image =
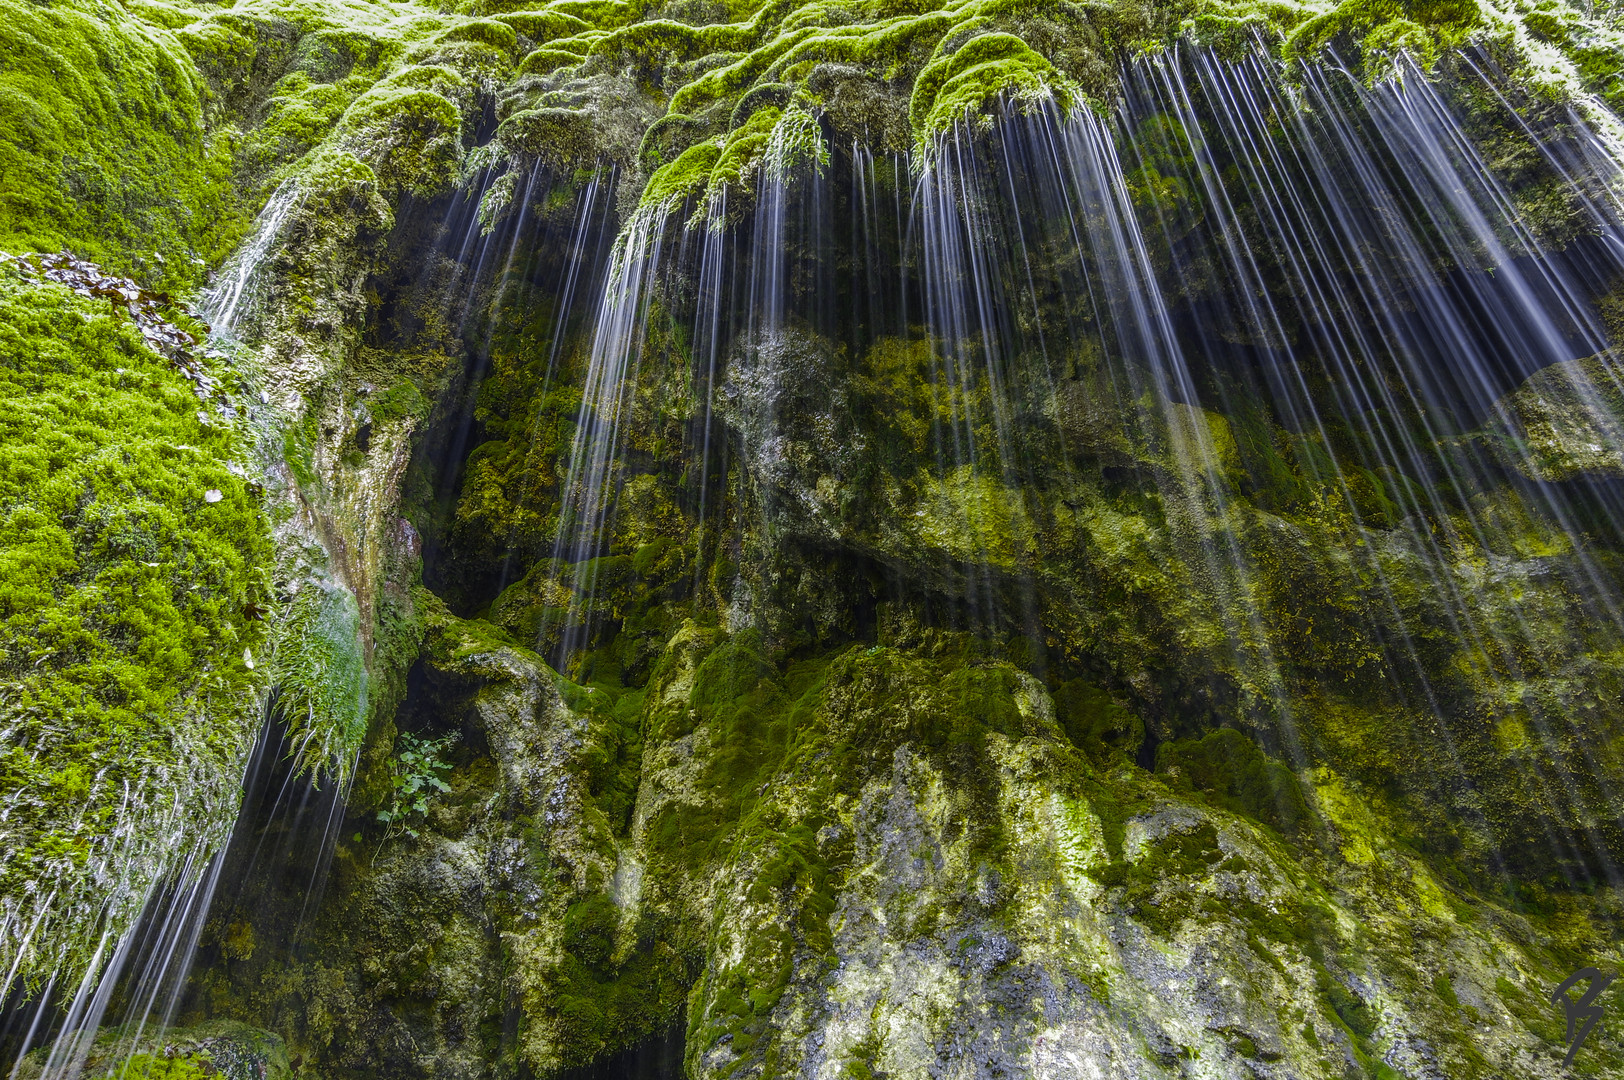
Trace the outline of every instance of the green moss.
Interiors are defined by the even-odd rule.
[[[1200,909],[1200,898],[1179,891],[1178,879],[1204,876],[1211,868],[1226,861],[1219,844],[1216,828],[1209,822],[1200,825],[1192,831],[1169,835],[1137,862],[1115,863],[1102,869],[1098,875],[1102,885],[1124,887],[1124,903],[1140,923],[1159,935],[1170,936],[1187,919],[1196,916]]]
[[[442,42],[467,41],[478,43],[503,52],[511,52],[517,46],[517,31],[507,20],[476,20],[460,24],[440,34],[436,40]]]
[[[595,164],[597,152],[591,118],[579,112],[561,108],[543,108],[520,111],[507,118],[498,130],[497,137],[503,145],[547,163],[562,172]]]
[[[1319,988],[1335,1014],[1352,1033],[1362,1039],[1368,1038],[1376,1029],[1376,1017],[1364,1001],[1347,989],[1343,983],[1319,970]]]
[[[378,393],[368,398],[368,408],[374,423],[385,425],[408,419],[420,419],[429,411],[430,403],[415,383],[408,379],[402,379],[387,386]]]
[[[341,781],[347,778],[355,750],[361,745],[368,719],[368,675],[362,652],[362,633],[358,605],[352,593],[341,585],[313,582],[303,586],[280,621],[274,640],[274,670],[280,709],[297,749],[301,769],[335,771]]]
[[[1284,48],[1287,58],[1312,58],[1332,43],[1350,44],[1367,62],[1406,53],[1428,70],[1436,64],[1443,51],[1463,44],[1471,33],[1482,26],[1482,12],[1475,0],[1421,0],[1411,3],[1395,3],[1390,0],[1344,0],[1339,5],[1309,19],[1291,33]]]
[[[989,33],[974,37],[951,54],[935,61],[918,74],[910,104],[910,115],[919,138],[928,144],[928,140],[981,111],[988,99],[1003,95],[1018,100],[1046,100],[1059,78],[1054,66],[1013,34]],[[1063,108],[1069,99],[1062,97],[1059,102]]]
[[[1165,775],[1171,787],[1202,795],[1214,804],[1268,824],[1291,836],[1314,825],[1316,817],[1304,796],[1302,785],[1287,767],[1266,757],[1256,744],[1237,731],[1222,728],[1200,738],[1164,743],[1157,749],[1156,772]]]
[[[748,868],[741,901],[757,914],[741,937],[743,953],[708,966],[691,1000],[706,1003],[703,1015],[690,1014],[689,1048],[714,1046],[720,1038],[747,1061],[769,1062],[781,1048],[771,1019],[796,972],[820,971],[835,950],[831,923],[852,847],[826,809],[891,769],[900,746],[975,794],[959,808],[970,860],[1003,867],[1009,845],[991,808],[998,785],[989,739],[1018,739],[1027,729],[1017,701],[1021,676],[1006,664],[971,665],[955,653],[931,659],[893,649],[850,648],[778,665],[762,652],[760,635],[749,631],[719,640],[691,624],[684,634],[699,652],[688,691],[673,703],[663,673],[652,677],[647,698],[646,735],[655,746],[686,738],[704,750],[703,769],[683,803],[669,806],[646,822],[648,848],[688,875],[706,875],[716,866]]]
[[[546,75],[551,74],[561,68],[580,64],[585,58],[584,53],[573,51],[567,48],[541,48],[528,53],[520,64],[518,70],[520,75]]]
[[[119,1075],[129,1077],[133,1080],[190,1080],[214,1075],[214,1071],[207,1062],[189,1058],[175,1058],[136,1053],[118,1065]]]
[[[47,6],[8,0],[0,8],[0,137],[0,251],[52,251],[68,248],[161,288],[180,289],[196,284],[205,265],[218,263],[243,234],[247,221],[232,194],[231,141],[206,136],[203,114],[205,86],[189,56],[169,31],[135,20],[116,6],[65,1]]]
[[[592,24],[576,16],[553,10],[535,10],[494,15],[494,20],[504,24],[541,46],[560,38],[571,37],[591,29]]]
[[[1333,45],[1371,80],[1387,76],[1401,53],[1432,69],[1445,54],[1486,33],[1520,50],[1518,31],[1501,13],[1490,17],[1471,0],[1357,0],[1290,3],[1273,0],[1204,0],[1156,5],[1036,3],[1031,0],[980,0],[871,3],[857,7],[820,0],[777,0],[749,5],[710,8],[702,17],[639,7],[554,3],[532,10],[504,12],[501,4],[464,4],[465,11],[485,17],[434,24],[433,39],[442,46],[462,44],[516,59],[519,85],[503,109],[505,153],[544,161],[564,147],[570,162],[620,154],[604,144],[606,130],[579,98],[560,90],[567,76],[595,78],[610,70],[628,75],[667,111],[644,131],[637,158],[653,170],[712,142],[724,147],[722,162],[711,161],[710,191],[746,182],[765,148],[763,111],[806,107],[824,123],[845,123],[823,95],[850,78],[828,74],[841,67],[882,95],[899,91],[910,100],[900,127],[911,132],[920,162],[956,124],[981,124],[1006,109],[1105,108],[1116,98],[1119,59],[1161,51],[1182,35],[1238,59],[1262,42],[1290,61],[1311,62]],[[1624,94],[1616,73],[1620,42],[1582,30],[1577,16],[1534,9],[1519,17],[1530,41],[1552,40],[1571,58],[1571,88]],[[698,189],[701,152],[652,188],[645,206]],[[250,55],[255,43],[226,16],[215,16],[211,34],[239,42],[213,52]],[[895,141],[890,122],[869,112],[847,135]],[[1170,176],[1136,177],[1136,199],[1170,188]],[[1532,80],[1551,79],[1524,48],[1518,54]],[[481,63],[458,61],[471,77]]]
[[[244,221],[230,187],[232,168],[263,178],[335,135],[377,170],[386,189],[426,195],[449,183],[461,152],[458,112],[466,113],[466,90],[414,83],[415,95],[387,72],[411,47],[454,80],[506,78],[501,66],[517,54],[519,75],[542,75],[592,59],[641,72],[668,101],[668,119],[691,120],[726,102],[733,130],[749,125],[762,104],[819,103],[806,81],[821,64],[855,65],[878,83],[900,83],[910,94],[909,121],[922,152],[953,125],[1007,106],[1065,108],[1111,97],[1109,51],[1161,48],[1180,30],[1200,40],[1248,39],[1260,28],[1291,58],[1309,59],[1334,42],[1349,47],[1379,75],[1400,51],[1429,65],[1485,28],[1484,15],[1468,0],[1352,0],[1336,5],[1208,2],[1147,10],[979,0],[954,5],[873,3],[859,12],[820,1],[777,0],[739,13],[739,21],[699,25],[653,17],[631,4],[559,3],[507,13],[499,3],[465,5],[475,18],[425,14],[397,20],[286,3],[209,14],[195,22],[180,8],[147,0],[145,21],[84,4],[8,8],[9,53],[29,60],[8,70],[9,175],[28,178],[9,189],[11,233],[0,246],[54,248],[68,243],[168,283],[192,282],[240,236]],[[1624,93],[1616,76],[1618,47],[1583,30],[1575,16],[1540,9],[1521,16],[1531,40],[1549,41],[1572,55],[1577,86],[1605,94]],[[572,160],[595,160],[598,133],[559,116],[521,138],[518,129],[580,109],[572,105],[514,109],[505,146],[518,155],[539,155],[569,130]],[[204,122],[205,78],[229,98],[292,64],[240,143],[226,128],[210,136]],[[704,121],[679,138],[666,160],[718,137],[734,145],[730,165],[714,175],[716,183],[738,183],[766,144]],[[275,26],[291,24],[300,34],[291,54]]]
[[[1069,739],[1097,761],[1106,762],[1114,758],[1133,758],[1143,741],[1145,732],[1142,720],[1123,707],[1107,692],[1082,679],[1075,679],[1062,684],[1053,694],[1057,721]]]
[[[478,388],[474,415],[487,437],[469,456],[453,523],[456,537],[468,539],[463,550],[497,555],[511,550],[533,559],[549,548],[557,527],[559,470],[572,442],[581,398],[580,389],[566,380],[549,380],[544,366],[549,349],[536,347],[538,342],[549,342],[555,310],[550,303],[539,303],[522,311],[508,312],[494,330],[489,372]]]
[[[269,195],[269,188],[297,170],[302,159],[331,135],[350,108],[401,55],[402,45],[382,37],[356,32],[324,31],[309,36],[317,39],[322,50],[334,53],[333,60],[316,62],[312,66],[347,71],[343,76],[329,81],[300,68],[281,78],[273,87],[258,123],[244,137],[237,155],[239,174],[259,181],[259,193]]]
[[[432,196],[450,187],[457,177],[462,154],[462,117],[458,106],[452,99],[465,93],[468,84],[460,74],[440,64],[408,67],[379,82],[354,102],[341,118],[337,133],[353,154],[372,163],[384,190],[394,195]]]
[[[599,892],[570,906],[563,920],[565,958],[550,988],[550,1011],[557,1024],[560,1062],[567,1066],[582,1065],[627,1046],[668,1026],[680,1005],[687,976],[679,956],[667,945],[650,941],[632,941],[629,948],[620,947],[622,912],[609,897]]]
[[[150,768],[194,769],[200,835],[220,827],[209,815],[234,814],[232,789],[255,726],[255,691],[263,682],[262,617],[268,607],[269,534],[256,498],[226,464],[239,452],[231,428],[201,403],[186,378],[145,346],[138,332],[105,301],[80,298],[58,284],[24,284],[10,266],[0,270],[0,582],[0,672],[8,721],[21,725],[0,758],[0,800],[12,831],[0,887],[0,924],[6,925],[0,963],[29,979],[84,960],[96,939],[89,926],[58,924],[52,914],[31,941],[22,933],[33,905],[56,888],[64,901],[86,886],[89,869],[123,830],[153,830],[160,815],[148,801]]]

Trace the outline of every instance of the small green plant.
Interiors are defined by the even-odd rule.
[[[426,816],[431,791],[450,792],[446,777],[453,767],[447,756],[459,737],[455,732],[434,740],[428,740],[404,731],[397,739],[397,751],[392,767],[392,789],[389,806],[378,812],[377,819],[388,827],[379,847],[393,837],[402,834],[415,838],[420,836],[416,825]]]

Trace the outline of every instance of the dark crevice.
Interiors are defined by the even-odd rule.
[[[682,1080],[685,1045],[685,1025],[680,1021],[666,1030],[635,1045],[591,1064],[566,1069],[552,1075],[546,1080]]]

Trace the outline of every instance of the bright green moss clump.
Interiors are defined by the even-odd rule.
[[[977,36],[950,55],[942,56],[924,69],[916,81],[910,109],[915,126],[927,135],[942,131],[977,110],[986,99],[1002,94],[1039,100],[1049,96],[1052,86],[1063,81],[1054,66],[1027,46],[1020,38],[1004,32]]]
[[[4,0],[0,4],[0,172],[0,251],[72,249],[113,269],[137,274],[148,283],[172,289],[196,283],[205,265],[218,262],[231,250],[244,227],[229,186],[232,147],[206,138],[203,119],[204,84],[190,58],[168,32],[125,15],[119,7],[68,0],[50,5]]]
[[[653,177],[642,202],[652,208],[672,201],[673,194],[716,195],[724,186],[753,192],[758,170],[770,167],[767,133],[778,115],[812,114],[843,143],[849,139],[885,150],[912,150],[917,163],[928,161],[940,139],[962,124],[978,125],[1009,111],[1113,107],[1121,63],[1189,40],[1234,58],[1265,49],[1292,63],[1315,63],[1328,52],[1370,80],[1391,77],[1407,58],[1430,72],[1447,53],[1477,42],[1492,44],[1518,76],[1558,97],[1581,91],[1624,94],[1616,74],[1624,55],[1624,37],[1567,9],[1507,7],[1476,0],[1410,0],[1402,3],[1365,0],[1183,0],[1157,4],[1040,2],[1033,0],[888,0],[860,5],[780,0],[769,3],[721,4],[659,3],[632,14],[622,5],[606,13],[563,2],[495,19],[512,30],[517,75],[498,109],[507,122],[496,142],[516,158],[548,160],[553,144],[537,146],[534,118],[544,116],[561,132],[566,115],[580,120],[567,139],[573,158],[584,158],[583,145],[611,158],[621,155],[592,123],[589,88],[609,78],[630,79],[662,113],[645,126],[635,164]]]
[[[243,756],[257,729],[255,653],[260,647],[269,541],[255,495],[227,465],[235,451],[232,431],[173,366],[147,349],[135,328],[106,301],[82,298],[60,285],[27,283],[10,264],[0,271],[0,736],[0,813],[6,829],[0,871],[0,968],[30,978],[88,958],[104,900],[111,924],[133,915],[150,880],[156,848],[213,837],[232,820]],[[57,942],[61,956],[35,952],[46,941]]]
[[[341,780],[348,778],[354,748],[360,746],[365,736],[368,717],[369,680],[362,653],[360,615],[352,593],[320,581],[305,584],[286,612],[286,623],[278,635],[273,667],[280,710],[293,740],[299,745],[299,764],[315,773],[331,771]]]

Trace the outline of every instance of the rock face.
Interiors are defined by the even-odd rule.
[[[433,803],[417,838],[341,843],[333,893],[297,960],[278,953],[218,966],[202,980],[200,1007],[248,1013],[317,1053],[322,1071],[481,1077],[514,1065],[544,1073],[663,1029],[687,1005],[689,1075],[1106,1076],[1415,1076],[1561,1075],[1544,986],[1581,939],[1552,940],[1537,923],[1463,895],[1388,833],[1360,793],[1326,769],[1308,777],[1308,811],[1290,820],[1266,785],[1229,782],[1242,793],[1228,810],[1180,789],[1179,779],[1230,732],[1209,736],[1155,776],[1123,760],[1095,763],[1065,735],[1063,710],[1040,682],[1003,661],[966,657],[961,643],[937,636],[908,646],[855,646],[779,671],[758,652],[759,639],[683,623],[665,647],[645,688],[617,699],[564,682],[533,655],[481,626],[443,617],[432,635],[420,691],[436,703],[417,717],[462,733],[451,791]],[[1227,768],[1248,755],[1233,746],[1213,756]]]
[[[1624,443],[1616,419],[1624,413],[1620,406],[1619,391],[1611,376],[1609,358],[1601,357],[1552,365],[1531,376],[1505,403],[1516,452],[1510,455],[1512,467],[1522,467],[1536,479],[1549,481],[1614,480],[1624,477],[1624,457],[1619,449]]]
[[[837,179],[862,159],[832,156],[828,174],[763,187],[748,226],[688,242],[686,207],[638,218],[580,314],[532,304],[557,292],[554,261],[526,253],[504,287],[475,294],[480,372],[461,387],[475,420],[459,470],[409,508],[429,555],[409,602],[425,632],[400,708],[372,730],[326,895],[305,930],[306,891],[265,874],[259,903],[217,913],[189,1009],[269,1026],[315,1075],[549,1075],[593,1063],[680,1025],[691,1076],[1557,1076],[1568,1047],[1549,992],[1576,967],[1614,963],[1619,912],[1608,855],[1618,835],[1616,527],[1592,486],[1531,487],[1506,421],[1560,369],[1487,382],[1443,416],[1412,404],[1380,418],[1342,405],[1320,357],[1297,356],[1303,396],[1267,384],[1268,355],[1329,317],[1362,334],[1387,308],[1287,309],[1267,327],[1238,320],[1182,387],[1148,357],[1112,353],[1126,317],[1074,301],[1076,218],[1034,219],[1014,191],[969,183],[953,197],[1026,237],[1031,258],[1003,262],[996,230],[966,235],[995,288],[1033,305],[954,336],[929,288],[969,306],[963,276],[937,271],[899,303],[919,303],[926,330],[850,289],[892,254],[830,236],[831,221],[884,205]],[[1229,294],[1221,274],[1156,279],[1154,267],[1224,267],[1224,217],[1148,244],[1137,270],[1166,303],[1169,334]],[[1061,187],[1030,147],[1092,130],[1011,120],[983,137],[963,175],[1015,160],[1037,196]],[[585,251],[596,222],[514,238],[514,249]],[[297,947],[233,955],[228,927],[240,920]],[[717,304],[703,274],[717,262],[741,268],[740,307]],[[1397,305],[1436,303],[1427,268],[1405,263]],[[1581,1068],[1617,1076],[1617,1044],[1601,1039],[1580,1051]],[[1396,328],[1395,353],[1366,358],[1399,386],[1409,378]],[[1084,271],[1123,274],[1122,253],[1093,248]],[[775,317],[753,292],[763,279],[788,281]],[[1401,460],[1373,440],[1426,430]],[[1397,289],[1387,271],[1342,267],[1356,281]],[[588,207],[595,178],[556,187]],[[420,452],[435,461],[450,437],[431,429]],[[401,819],[399,791],[433,790]],[[1600,385],[1607,356],[1577,371]]]
[[[248,805],[172,1034],[84,1033],[93,1063],[188,1075],[551,1077],[679,1031],[689,1077],[1558,1077],[1569,1042],[1550,991],[1575,968],[1619,965],[1624,748],[1618,362],[1618,33],[1570,11],[1348,4],[713,3],[209,4],[0,3],[0,156],[26,182],[0,193],[0,245],[88,250],[122,275],[88,297],[0,269],[0,375],[17,399],[0,407],[0,894],[0,968],[23,996],[91,977],[186,843],[202,858],[225,837],[261,708],[292,749],[277,790],[341,792],[312,855],[261,860],[288,822]],[[201,325],[157,289],[193,290],[215,346],[181,362],[163,342]],[[1602,1030],[1577,1055],[1579,1074],[1624,1076],[1619,1040]]]

